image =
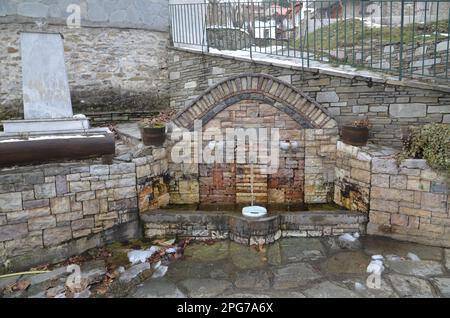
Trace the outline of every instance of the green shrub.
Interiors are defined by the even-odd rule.
[[[407,158],[425,159],[430,167],[443,172],[447,174],[447,180],[450,176],[450,125],[446,124],[428,124],[423,126],[411,128],[408,135],[403,140],[403,149],[398,158],[400,161]]]

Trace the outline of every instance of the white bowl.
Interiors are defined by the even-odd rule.
[[[247,206],[249,207],[244,207],[242,210],[242,214],[247,217],[251,217],[253,218],[265,216],[267,213],[267,209],[263,207],[259,206]]]

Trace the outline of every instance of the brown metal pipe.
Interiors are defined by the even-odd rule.
[[[115,153],[114,134],[108,134],[103,137],[79,138],[58,139],[38,140],[28,141],[6,142],[0,143],[0,166],[7,166],[23,164],[33,164],[56,161],[57,160],[84,159],[104,156],[105,155],[111,155]]]

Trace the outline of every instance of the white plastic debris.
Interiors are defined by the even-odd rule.
[[[152,264],[152,268],[156,270],[157,269],[161,266],[161,261],[157,261],[159,262]]]
[[[416,254],[409,252],[407,255],[408,258],[412,261],[419,261],[421,260]]]
[[[354,234],[353,232],[353,237],[356,239],[358,239],[360,236],[359,232],[355,232]]]
[[[72,117],[75,119],[86,119],[86,115],[82,114],[77,114]]]
[[[168,266],[161,265],[155,270],[152,276],[152,278],[159,278],[163,277],[166,273],[168,269]]]
[[[351,242],[353,242],[357,240],[357,238],[356,238],[352,235],[348,233],[344,233],[346,234],[341,235],[339,238],[340,241]]]
[[[129,260],[132,264],[143,263],[154,254],[160,250],[160,248],[156,246],[151,246],[149,249],[145,250],[134,250],[127,253]]]
[[[372,255],[371,259],[374,260],[382,260],[384,259],[383,255],[378,254],[376,255]]]
[[[381,275],[385,268],[384,269],[383,261],[379,260],[372,260],[369,264],[366,271],[368,273],[372,273],[376,275]]]

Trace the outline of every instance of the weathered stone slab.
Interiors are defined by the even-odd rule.
[[[389,274],[388,277],[393,287],[399,295],[400,297],[404,297],[425,298],[433,297],[433,293],[429,284],[426,280],[415,277],[399,275],[400,274]]]
[[[223,259],[228,257],[229,241],[221,241],[211,245],[207,245],[200,243],[196,244],[192,244],[186,247],[184,254],[185,256],[189,257],[193,260],[202,261],[213,261]]]
[[[232,286],[231,283],[225,280],[205,279],[187,279],[180,282],[180,283],[188,292],[189,296],[195,298],[214,297],[224,292],[224,291]]]
[[[33,33],[21,33],[21,40],[22,65],[23,83],[23,91],[24,113],[25,119],[60,118],[65,118],[73,116],[70,94],[66,70],[64,60],[64,50],[62,38],[60,34]]]
[[[336,254],[329,257],[324,264],[323,268],[325,272],[333,274],[362,274],[366,272],[367,267],[370,262],[370,257],[366,255],[360,251],[346,251],[344,252],[340,252]]]
[[[173,283],[164,279],[149,279],[137,287],[131,294],[130,298],[184,298],[186,297],[180,289]]]
[[[262,270],[247,270],[249,271],[244,271],[236,273],[236,278],[234,284],[237,288],[244,289],[261,290],[270,289],[270,275],[268,271]]]
[[[295,288],[308,283],[312,281],[321,277],[322,276],[307,263],[294,263],[296,264],[291,264],[274,269],[274,278],[273,289],[284,289]]]
[[[387,261],[387,264],[390,269],[400,274],[417,276],[424,277],[434,276],[443,274],[442,266],[439,262],[433,261],[422,261],[400,260],[394,261]]]
[[[316,260],[322,257],[324,257],[325,253],[324,247],[319,239],[309,238],[292,238],[290,239],[286,239],[280,242],[281,255],[283,263],[290,263],[302,261],[307,260]]]
[[[360,298],[360,296],[354,292],[345,288],[339,286],[328,281],[325,281],[310,288],[304,291],[304,293],[307,297],[318,298]]]

